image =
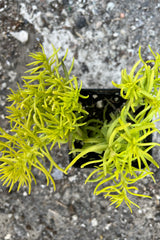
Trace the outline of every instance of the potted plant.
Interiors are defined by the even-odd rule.
[[[131,205],[139,206],[130,200],[129,195],[144,197],[151,197],[137,193],[136,182],[149,175],[154,180],[153,174],[150,170],[150,163],[154,164],[158,169],[158,163],[152,158],[151,149],[155,146],[159,146],[160,144],[151,141],[151,135],[155,132],[159,132],[155,124],[159,120],[160,89],[159,91],[160,82],[159,75],[160,55],[154,53],[150,47],[154,60],[144,61],[141,56],[141,49],[139,49],[139,60],[133,67],[129,75],[126,70],[122,70],[121,84],[112,83],[118,90],[112,89],[109,93],[105,93],[104,90],[100,90],[100,94],[95,90],[90,90],[89,94],[86,90],[82,89],[82,82],[79,88],[76,76],[70,77],[71,71],[73,67],[74,60],[68,72],[64,63],[67,52],[61,62],[58,57],[58,51],[53,45],[53,53],[48,59],[42,46],[42,52],[29,54],[35,61],[27,65],[33,65],[33,68],[27,71],[28,76],[23,77],[24,83],[22,87],[18,86],[18,90],[11,93],[7,99],[13,103],[8,107],[9,115],[8,117],[11,127],[9,134],[1,128],[0,143],[1,156],[0,161],[0,178],[9,188],[10,192],[17,181],[18,183],[18,191],[22,185],[28,185],[30,194],[32,180],[37,183],[32,169],[37,168],[45,174],[48,185],[51,180],[55,189],[55,182],[51,175],[53,167],[55,167],[67,175],[68,169],[78,163],[82,168],[88,166],[92,167],[90,175],[87,177],[86,182],[98,182],[94,192],[96,195],[103,193],[105,197],[110,197],[111,204],[115,204],[118,208],[124,200],[131,212]],[[53,159],[50,151],[57,142],[60,148],[61,144],[68,143],[72,160],[64,170]],[[46,157],[50,163],[49,171],[44,167],[43,161]],[[157,120],[153,120],[156,116]]]

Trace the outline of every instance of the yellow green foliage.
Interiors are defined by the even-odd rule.
[[[120,85],[113,82],[113,86],[120,88],[121,95],[126,101],[121,110],[111,114],[112,121],[108,122],[104,119],[103,123],[97,123],[97,128],[95,129],[90,127],[90,123],[88,123],[82,128],[85,133],[84,144],[82,149],[74,149],[71,153],[78,153],[66,169],[67,170],[79,159],[88,153],[93,152],[101,154],[99,159],[85,163],[81,166],[82,168],[90,164],[95,164],[95,168],[87,178],[86,182],[98,182],[94,192],[96,195],[103,193],[105,197],[109,197],[112,204],[116,204],[117,208],[124,201],[132,212],[131,206],[132,204],[139,207],[136,203],[132,202],[129,197],[131,195],[145,197],[150,197],[137,193],[136,182],[149,175],[154,180],[153,174],[150,170],[149,163],[153,164],[158,168],[160,168],[150,153],[150,150],[155,146],[160,146],[160,144],[155,142],[148,142],[147,140],[152,133],[156,132],[160,133],[154,123],[159,120],[160,108],[160,77],[160,54],[153,54],[154,60],[144,62],[139,48],[139,57],[140,59],[133,67],[129,75],[128,75],[126,69],[122,70],[122,76]],[[134,167],[134,162],[137,161],[138,167]],[[87,124],[88,126],[89,134],[87,139]],[[151,120],[158,116],[158,119],[154,121]],[[153,67],[149,66],[152,62]]]
[[[32,53],[29,55],[35,60],[27,66],[33,66],[33,68],[27,71],[28,76],[24,76],[23,79],[24,83],[22,87],[18,86],[18,90],[16,91],[11,90],[12,93],[8,96],[8,101],[12,103],[8,108],[9,116],[7,117],[10,121],[11,129],[9,134],[1,129],[0,136],[1,139],[0,144],[1,155],[0,162],[0,178],[6,186],[10,186],[9,190],[10,192],[14,185],[18,181],[18,191],[23,184],[29,186],[29,194],[31,191],[31,186],[32,178],[36,183],[36,180],[33,174],[33,168],[37,168],[45,174],[47,181],[47,185],[51,179],[55,189],[55,184],[51,174],[52,168],[55,167],[61,171],[65,172],[53,159],[49,151],[57,143],[60,145],[68,142],[70,133],[74,136],[79,126],[83,125],[80,120],[87,112],[84,110],[79,102],[79,98],[82,97],[80,93],[81,87],[78,87],[76,76],[69,76],[73,67],[73,61],[69,71],[67,72],[64,62],[68,52],[60,62],[58,59],[58,50],[53,47],[53,53],[48,59],[42,46],[42,52]],[[43,165],[43,162],[46,157],[50,162],[50,169],[47,171]]]
[[[11,128],[9,134],[0,128],[0,178],[9,189],[11,191],[15,183],[18,183],[18,190],[24,185],[28,186],[30,194],[31,190],[32,181],[37,182],[32,169],[36,168],[45,174],[47,181],[47,185],[51,181],[55,189],[55,182],[51,175],[53,166],[66,174],[69,168],[73,166],[80,158],[91,152],[98,153],[100,157],[96,160],[87,162],[82,165],[82,168],[93,163],[95,167],[86,179],[86,182],[98,182],[93,193],[97,195],[102,193],[106,197],[110,198],[111,204],[115,204],[118,208],[124,201],[132,212],[132,205],[139,206],[130,199],[130,195],[141,197],[150,197],[137,192],[136,182],[148,176],[154,180],[153,174],[150,170],[149,163],[159,167],[157,163],[150,154],[150,150],[155,146],[160,146],[158,142],[146,141],[151,134],[156,132],[160,133],[155,124],[159,119],[160,107],[160,55],[153,52],[150,47],[154,59],[146,62],[142,59],[140,48],[139,51],[139,60],[133,67],[128,75],[126,69],[122,70],[121,84],[113,83],[114,86],[120,88],[121,95],[126,101],[122,108],[111,114],[111,120],[109,123],[104,117],[104,121],[93,119],[88,121],[83,117],[88,114],[81,105],[80,98],[86,98],[81,93],[82,83],[79,88],[76,76],[70,77],[71,71],[73,67],[73,61],[68,72],[64,63],[67,53],[60,62],[58,58],[58,50],[53,47],[53,53],[48,59],[42,46],[42,52],[32,53],[29,55],[35,60],[27,65],[33,67],[27,71],[27,75],[23,77],[23,86],[14,91],[8,96],[8,101],[12,103],[8,108],[9,115],[8,117]],[[60,146],[65,143],[69,143],[75,157],[71,163],[63,170],[52,158],[50,151],[56,143]],[[76,149],[74,145],[75,140],[80,140],[84,143],[82,149]],[[46,169],[44,165],[45,157],[50,161],[50,168]],[[133,166],[135,161],[137,162],[137,167]],[[107,105],[103,111],[107,112]]]

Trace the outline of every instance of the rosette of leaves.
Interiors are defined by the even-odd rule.
[[[67,173],[52,158],[50,151],[56,143],[60,146],[64,143],[68,142],[70,138],[74,139],[79,127],[85,123],[81,123],[81,119],[87,112],[82,107],[78,99],[83,97],[80,93],[82,84],[78,88],[78,83],[75,76],[70,77],[71,71],[73,67],[74,60],[68,72],[64,63],[67,53],[60,62],[58,58],[58,52],[60,49],[56,50],[53,45],[53,53],[48,59],[42,46],[42,52],[32,53],[29,55],[35,60],[27,65],[30,66],[34,66],[25,73],[29,74],[23,77],[24,82],[22,87],[18,86],[18,90],[15,91],[11,90],[12,93],[8,96],[8,101],[12,103],[8,108],[9,115],[7,118],[9,119],[11,128],[8,134],[7,132],[0,128],[0,148],[1,152],[0,163],[0,179],[9,187],[9,191],[11,191],[15,183],[18,183],[18,191],[23,184],[29,187],[29,194],[31,191],[31,184],[33,179],[36,184],[36,179],[33,173],[33,169],[37,168],[45,174],[48,185],[51,180],[55,189],[55,182],[51,175],[52,169],[54,167],[65,173]],[[50,168],[46,170],[44,163],[46,157],[50,163]]]
[[[82,128],[85,133],[85,137],[83,140],[83,149],[75,149],[71,152],[77,154],[70,164],[67,166],[66,171],[79,159],[92,151],[100,155],[99,159],[92,161],[88,161],[81,166],[82,168],[90,164],[95,164],[95,167],[86,180],[86,182],[98,182],[93,193],[97,195],[101,193],[110,198],[111,204],[116,204],[117,208],[124,202],[126,203],[132,213],[132,205],[139,207],[135,202],[131,201],[130,195],[141,197],[150,197],[138,192],[136,182],[149,175],[154,181],[153,172],[150,171],[149,162],[159,168],[158,163],[153,158],[149,151],[155,146],[160,146],[160,144],[156,142],[148,142],[147,140],[150,135],[155,132],[160,133],[156,127],[155,122],[160,120],[159,118],[160,110],[159,105],[160,107],[160,55],[153,52],[151,48],[150,49],[153,55],[154,59],[146,62],[141,58],[141,49],[139,49],[139,56],[140,60],[134,65],[129,75],[126,70],[122,70],[122,76],[120,85],[113,82],[113,86],[120,88],[121,95],[126,101],[122,108],[116,112],[111,114],[111,122],[106,122],[105,117],[103,122],[97,122],[97,127],[94,129],[91,120]],[[137,167],[134,166],[135,160],[137,163]],[[156,117],[156,120],[151,120]]]

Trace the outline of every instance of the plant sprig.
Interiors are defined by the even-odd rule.
[[[23,184],[29,187],[29,194],[31,191],[31,184],[33,179],[36,184],[35,176],[33,174],[33,168],[36,168],[45,174],[48,185],[50,180],[55,188],[55,183],[51,175],[52,169],[54,167],[66,174],[66,172],[53,160],[50,151],[57,143],[60,148],[62,143],[68,143],[71,133],[74,139],[79,127],[83,125],[81,118],[88,113],[83,109],[79,99],[84,97],[80,94],[82,83],[79,88],[76,76],[69,77],[73,67],[74,59],[68,72],[64,63],[67,56],[67,51],[61,62],[59,61],[58,54],[59,48],[57,51],[53,45],[53,54],[48,58],[45,53],[44,49],[41,45],[42,52],[32,53],[29,55],[35,60],[27,65],[34,67],[26,71],[27,75],[23,77],[24,84],[15,91],[11,89],[11,93],[8,97],[8,101],[12,103],[8,108],[9,116],[6,116],[9,120],[11,128],[9,134],[1,129],[1,133],[0,138],[4,140],[0,142],[0,147],[2,155],[0,158],[0,179],[9,187],[9,191],[11,191],[15,183],[18,182],[18,191]],[[46,169],[44,165],[45,158],[49,159],[50,165],[49,171]]]
[[[82,149],[75,149],[71,152],[77,153],[77,154],[70,164],[67,166],[66,171],[82,157],[91,152],[98,153],[102,155],[96,160],[85,162],[81,167],[89,166],[91,164],[95,164],[95,169],[91,172],[86,181],[86,182],[98,182],[94,192],[96,195],[103,193],[105,197],[110,197],[111,204],[115,204],[118,208],[124,201],[132,212],[131,204],[139,207],[137,204],[130,200],[129,195],[144,197],[150,197],[143,194],[137,193],[138,189],[135,185],[137,181],[142,179],[147,176],[151,176],[154,181],[153,173],[150,170],[150,162],[158,168],[160,168],[158,164],[153,158],[151,154],[151,149],[156,146],[160,146],[160,143],[148,141],[150,135],[156,132],[160,133],[155,124],[159,120],[160,108],[160,92],[159,88],[160,84],[160,56],[157,52],[157,55],[150,49],[155,59],[151,61],[143,61],[141,54],[141,47],[139,50],[139,58],[128,75],[126,69],[122,70],[121,84],[113,83],[114,86],[120,88],[121,97],[125,99],[126,102],[120,112],[111,113],[111,121],[101,123],[97,129],[101,129],[101,134],[90,127],[89,131],[89,135],[85,134],[84,143]],[[82,130],[86,132],[87,123]],[[151,121],[155,117],[159,118],[155,121]],[[135,162],[137,163],[137,167],[133,167]],[[152,62],[153,68],[148,64]],[[93,138],[89,138],[91,134]],[[93,178],[94,174],[97,177]],[[98,189],[102,186],[101,190]]]
[[[78,82],[75,76],[70,77],[74,62],[74,59],[68,72],[64,63],[67,56],[67,52],[60,62],[57,54],[60,49],[56,49],[53,45],[53,54],[48,58],[42,46],[42,52],[32,53],[29,55],[35,60],[27,65],[33,67],[26,72],[27,75],[23,77],[23,86],[18,86],[16,91],[11,90],[8,100],[11,104],[8,108],[9,115],[7,117],[10,123],[11,128],[9,133],[0,128],[0,178],[9,189],[10,192],[14,185],[18,183],[17,191],[24,185],[28,186],[29,193],[31,193],[31,187],[33,180],[36,184],[36,179],[33,169],[36,168],[46,176],[47,183],[52,182],[54,189],[56,188],[54,180],[51,174],[53,169],[56,168],[66,174],[69,169],[82,157],[92,152],[97,153],[97,159],[82,164],[82,168],[91,164],[95,165],[93,170],[86,179],[86,182],[98,182],[93,193],[97,195],[103,193],[105,198],[110,197],[111,204],[115,204],[118,208],[124,201],[132,213],[132,205],[139,207],[135,202],[131,201],[130,195],[151,198],[138,192],[137,182],[148,176],[154,181],[154,177],[149,167],[151,163],[158,168],[159,166],[150,153],[152,148],[160,145],[159,143],[148,140],[151,135],[156,132],[160,133],[155,124],[160,120],[160,54],[154,53],[150,47],[154,60],[144,61],[141,55],[141,47],[139,50],[139,59],[128,75],[124,68],[121,75],[121,84],[113,83],[114,86],[120,89],[121,97],[125,99],[125,103],[119,111],[110,114],[111,120],[110,122],[93,119],[87,120],[87,112],[80,102],[80,98],[87,98],[81,94],[82,83],[78,87]],[[74,157],[71,163],[64,169],[57,164],[52,157],[51,152],[56,143],[60,148],[63,143],[69,143],[71,149]],[[77,149],[74,144],[76,140],[84,142],[82,149]],[[46,158],[49,160],[50,165],[47,170],[44,163]],[[104,106],[104,117],[108,106]],[[136,161],[137,167],[133,166]],[[157,118],[154,122],[152,118]]]

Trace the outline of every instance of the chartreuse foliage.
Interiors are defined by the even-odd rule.
[[[117,208],[124,201],[132,212],[131,204],[140,207],[130,199],[130,195],[151,198],[148,196],[138,193],[138,189],[136,186],[136,182],[149,175],[154,180],[153,174],[150,170],[149,165],[149,161],[158,168],[160,167],[150,154],[150,150],[155,146],[160,146],[160,144],[155,142],[148,142],[147,139],[154,132],[159,132],[154,123],[159,120],[160,108],[160,55],[152,52],[154,60],[144,62],[141,56],[141,49],[139,49],[139,57],[140,59],[133,67],[129,75],[127,74],[126,69],[122,70],[122,76],[120,85],[113,82],[113,86],[120,88],[121,95],[126,101],[126,102],[120,111],[110,115],[112,119],[109,123],[104,120],[96,129],[91,128],[90,123],[86,124],[83,129],[87,132],[87,126],[89,134],[88,138],[83,139],[84,144],[82,149],[76,149],[72,151],[78,153],[66,169],[67,170],[80,158],[90,152],[93,152],[101,154],[99,159],[85,163],[81,166],[82,168],[90,164],[95,164],[95,168],[87,178],[85,182],[97,182],[94,192],[96,195],[103,193],[105,197],[109,197],[112,204],[116,204]],[[158,120],[152,121],[155,116]],[[134,167],[135,160],[138,166]],[[151,68],[150,64],[154,65]]]
[[[61,62],[58,58],[58,50],[53,47],[53,53],[48,59],[42,46],[42,52],[32,53],[30,55],[35,61],[27,65],[34,67],[26,72],[30,75],[23,77],[24,83],[22,87],[18,86],[18,91],[13,91],[8,97],[8,101],[12,103],[8,108],[9,114],[8,118],[10,122],[11,128],[9,134],[0,128],[0,148],[1,152],[0,163],[0,178],[9,188],[10,192],[14,185],[18,181],[18,191],[22,185],[28,185],[30,194],[31,190],[31,184],[32,180],[36,181],[33,171],[35,167],[45,174],[47,181],[47,185],[51,181],[55,189],[55,183],[51,175],[51,172],[54,167],[63,172],[65,172],[52,158],[50,151],[57,142],[60,148],[60,144],[68,142],[70,134],[72,133],[73,139],[79,126],[83,125],[80,121],[83,115],[87,114],[79,102],[79,98],[82,97],[80,93],[81,87],[79,89],[76,77],[75,76],[69,77],[73,66],[73,61],[69,71],[67,71],[64,62],[67,55],[67,51]],[[44,161],[46,157],[50,163],[50,168],[47,170],[44,166]],[[59,73],[63,71],[63,76]]]
[[[97,195],[101,193],[110,198],[111,204],[116,204],[116,208],[120,206],[124,201],[132,212],[132,205],[139,206],[131,200],[130,195],[151,198],[138,192],[136,182],[148,176],[154,180],[153,174],[150,170],[149,163],[159,167],[157,163],[150,154],[150,150],[155,146],[159,146],[159,143],[148,141],[150,135],[155,132],[160,133],[155,124],[159,120],[160,108],[160,55],[151,50],[154,59],[149,61],[144,61],[141,56],[141,49],[139,49],[139,60],[133,67],[128,75],[126,69],[122,70],[121,84],[113,83],[114,86],[120,88],[121,95],[127,102],[117,112],[111,113],[111,120],[109,123],[104,117],[104,121],[93,119],[88,121],[83,118],[87,113],[82,107],[79,99],[85,97],[80,94],[82,85],[79,87],[75,76],[69,77],[73,66],[73,62],[68,72],[65,66],[64,61],[67,55],[67,51],[61,62],[58,58],[58,50],[53,47],[53,53],[48,59],[42,46],[42,52],[29,54],[35,61],[27,65],[34,67],[27,71],[28,76],[23,77],[24,83],[22,87],[18,86],[18,91],[13,91],[8,97],[8,101],[12,103],[8,108],[9,114],[8,118],[12,129],[8,133],[0,128],[0,148],[1,152],[0,161],[0,178],[9,188],[9,192],[13,188],[14,184],[18,182],[18,190],[24,185],[28,186],[30,194],[32,181],[36,182],[33,169],[36,168],[45,174],[48,185],[51,180],[55,189],[55,182],[51,175],[53,167],[54,167],[65,173],[74,165],[76,161],[88,153],[93,152],[98,153],[100,157],[97,160],[85,162],[82,167],[91,164],[95,164],[95,167],[86,180],[86,182],[97,182],[94,192]],[[68,142],[75,157],[66,169],[62,169],[53,159],[50,152],[56,143],[60,146]],[[83,145],[82,149],[75,149],[74,144],[75,139],[83,141]],[[46,170],[44,162],[46,157],[50,163],[50,168]],[[104,116],[107,110],[105,107]],[[137,167],[133,164],[137,162]]]

